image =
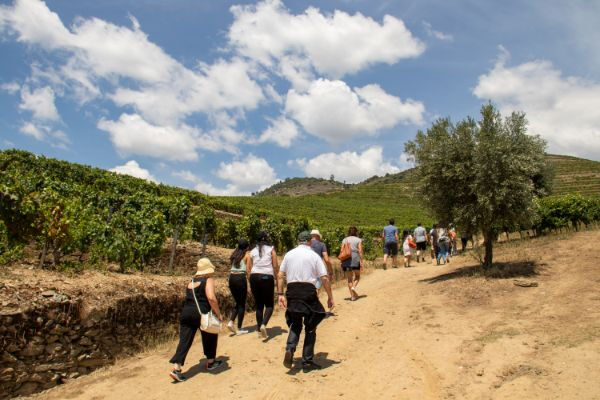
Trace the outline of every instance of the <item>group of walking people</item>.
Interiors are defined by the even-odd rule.
[[[256,330],[260,339],[268,340],[267,327],[274,310],[274,298],[276,293],[278,306],[286,310],[285,317],[289,330],[283,362],[285,367],[292,368],[294,355],[304,325],[305,333],[301,362],[303,370],[320,369],[313,359],[317,325],[328,315],[318,297],[320,289],[325,289],[327,296],[327,306],[331,312],[334,306],[331,284],[333,277],[333,269],[327,248],[318,230],[302,231],[298,236],[298,246],[286,253],[280,267],[275,249],[266,232],[259,232],[252,250],[248,241],[241,238],[230,257],[229,289],[236,304],[227,318],[221,313],[215,293],[214,273],[216,268],[207,257],[198,260],[196,273],[187,286],[180,322],[180,339],[175,353],[169,362],[174,366],[169,376],[177,382],[185,381],[182,369],[196,333],[200,329],[204,354],[207,360],[204,368],[210,371],[219,368],[223,362],[216,359],[218,334],[201,328],[204,323],[202,319],[210,315],[222,322],[227,321],[226,326],[236,336],[249,333],[243,326],[249,284],[256,306]],[[405,268],[410,266],[412,255],[416,254],[417,262],[425,261],[427,245],[431,246],[431,258],[444,263],[449,262],[452,248],[456,249],[456,230],[439,227],[437,223],[429,232],[419,223],[413,231],[403,230],[402,241],[392,218],[382,232],[384,246],[384,267],[391,256],[393,267],[397,267],[397,258],[401,242]],[[358,229],[352,225],[342,243],[340,256],[342,269],[346,276],[351,301],[356,301],[359,297],[357,289],[364,266],[364,255],[362,241],[358,236]],[[463,240],[463,250],[466,244]]]
[[[256,245],[250,250],[248,241],[241,239],[230,257],[229,287],[236,304],[227,320],[227,327],[235,336],[249,333],[243,326],[248,288],[248,282],[256,304],[256,328],[259,338],[268,339],[267,327],[274,310],[274,293],[280,307],[286,310],[285,316],[289,331],[283,363],[288,368],[292,368],[294,356],[303,326],[305,331],[301,362],[303,370],[321,369],[313,360],[317,325],[328,315],[318,297],[318,290],[324,288],[328,296],[327,303],[330,312],[334,306],[330,280],[334,275],[326,245],[322,241],[318,230],[300,232],[298,239],[298,246],[286,254],[280,267],[275,249],[270,242],[267,232],[261,232],[256,239]],[[216,269],[207,257],[198,261],[196,273],[187,287],[180,323],[180,339],[175,354],[169,361],[174,366],[169,375],[174,380],[180,382],[185,380],[182,369],[196,333],[200,329],[204,353],[207,359],[205,367],[209,372],[221,366],[223,362],[215,358],[219,334],[201,329],[202,318],[210,313],[223,323],[226,317],[221,313],[215,294],[213,275]],[[356,228],[351,229],[352,235],[344,239],[351,246],[353,255],[343,268],[352,272],[349,286],[353,299],[357,296],[356,287],[360,278],[362,247]]]
[[[399,252],[399,243],[401,243],[401,250],[404,260],[404,267],[410,267],[413,256],[416,256],[416,262],[424,262],[428,245],[430,248],[431,261],[435,261],[439,265],[449,263],[451,256],[458,254],[457,237],[457,233],[455,228],[451,223],[447,228],[436,224],[428,231],[420,222],[414,230],[405,229],[402,233],[402,240],[399,240],[398,228],[394,224],[394,219],[390,219],[387,226],[383,227],[382,236],[384,244],[383,248],[384,254],[383,263],[383,267],[387,268],[388,258],[392,258],[392,266],[397,269],[397,259]],[[464,252],[468,242],[471,238],[466,230],[461,236],[462,250]]]

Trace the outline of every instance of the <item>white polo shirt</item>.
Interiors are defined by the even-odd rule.
[[[326,267],[321,258],[309,246],[302,244],[285,254],[280,270],[280,271],[286,274],[286,280],[288,284],[298,282],[310,283],[316,286],[317,278],[328,275]]]

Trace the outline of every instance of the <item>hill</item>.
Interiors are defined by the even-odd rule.
[[[297,177],[295,178],[287,178],[256,194],[258,196],[275,196],[280,195],[297,196],[310,194],[327,193],[342,190],[347,186],[342,183],[332,180],[328,180],[320,178],[314,178],[310,177],[302,178]]]
[[[414,226],[418,221],[427,224],[434,222],[415,195],[415,172],[413,168],[405,171],[380,177],[375,176],[357,184],[337,186],[336,190],[317,185],[312,186],[310,191],[302,192],[314,178],[295,178],[285,181],[285,186],[278,184],[264,191],[264,195],[251,197],[234,197],[224,198],[231,204],[244,209],[267,210],[271,213],[306,217],[320,224],[330,224],[333,220],[342,225],[379,226],[385,223],[387,218],[394,217],[399,227]],[[596,196],[600,196],[600,162],[562,155],[548,155],[547,158],[555,172],[552,195],[577,194]]]

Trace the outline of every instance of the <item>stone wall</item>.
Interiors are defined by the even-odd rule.
[[[20,395],[28,395],[51,387],[90,372],[99,367],[113,363],[117,356],[133,354],[141,350],[149,341],[166,336],[170,332],[176,332],[183,294],[180,287],[169,295],[162,292],[158,297],[151,294],[136,294],[111,302],[110,306],[86,311],[81,297],[73,298],[51,291],[43,292],[40,300],[24,311],[0,311],[0,351],[1,357],[0,380],[0,398],[4,399]]]

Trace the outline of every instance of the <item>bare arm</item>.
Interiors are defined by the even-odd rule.
[[[250,277],[250,272],[252,268],[252,259],[250,256],[250,252],[246,252],[245,257],[244,255],[244,260],[246,267],[246,277],[248,281]]]
[[[327,251],[326,251],[322,253],[324,261],[328,271],[328,275],[333,276],[333,271],[332,264]]]
[[[331,311],[335,306],[332,293],[331,284],[327,275],[322,275],[321,278],[322,285],[325,289],[327,293],[328,297],[328,307]]]
[[[358,251],[360,259],[360,269],[363,270],[364,268],[364,264],[363,249],[362,242],[359,242],[358,247]]]
[[[212,277],[207,279],[206,284],[205,293],[212,310],[222,322],[223,319],[219,307],[215,292],[214,280]]]
[[[276,252],[274,248],[271,253],[273,269],[274,271],[274,276],[278,276],[279,274],[279,265]],[[279,284],[279,278],[277,281],[277,293],[281,293],[283,289],[283,286]]]
[[[285,309],[287,306],[285,296],[283,295],[283,291],[280,292],[278,288],[278,303],[281,308]],[[277,275],[277,287],[279,288],[283,288],[284,282],[285,273],[283,271],[279,271]]]

